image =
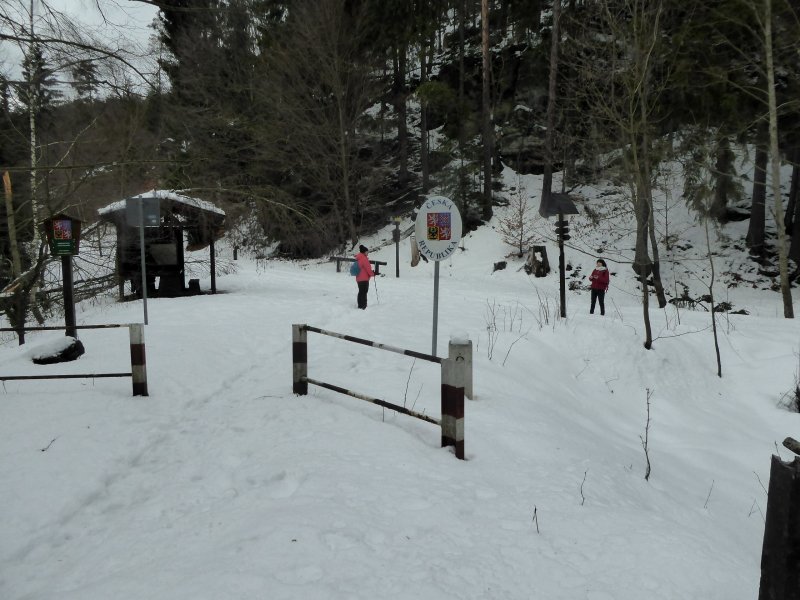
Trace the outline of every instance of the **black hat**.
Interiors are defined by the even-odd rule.
[[[368,253],[368,249],[366,246],[362,245],[359,246],[359,251],[362,253]]]

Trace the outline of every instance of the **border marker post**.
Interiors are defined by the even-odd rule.
[[[306,326],[302,324],[292,324],[292,331],[293,387],[293,393],[299,395],[307,395],[308,391],[308,384],[307,379],[308,373],[307,356],[308,358],[307,333]]]
[[[129,324],[131,365],[133,396],[148,396],[147,381],[144,327],[141,323]]]
[[[449,446],[454,446],[456,457],[465,460],[464,435],[464,407],[465,385],[467,377],[467,350],[472,343],[455,343],[451,341],[449,345],[449,357],[442,361],[441,380],[441,426],[442,434],[441,441],[442,447]]]

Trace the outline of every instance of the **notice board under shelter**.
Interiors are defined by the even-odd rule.
[[[223,236],[225,223],[225,212],[210,202],[188,196],[172,190],[153,190],[110,204],[98,210],[100,220],[114,224],[117,236],[116,262],[120,288],[120,297],[124,297],[124,287],[129,281],[133,295],[142,294],[141,237],[139,224],[144,222],[144,241],[145,267],[148,296],[171,297],[201,293],[198,280],[191,280],[187,288],[185,277],[185,252],[193,252],[209,248],[209,255],[211,279],[211,292],[216,294],[215,251],[215,242]]]

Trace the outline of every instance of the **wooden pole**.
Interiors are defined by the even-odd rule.
[[[401,234],[400,233],[400,223],[399,218],[395,220],[395,228],[393,231],[393,241],[395,242],[396,256],[396,278],[400,278],[400,251],[399,247]]]
[[[72,259],[72,255],[63,255],[61,259],[63,286],[63,294],[65,321],[66,328],[65,335],[70,337],[77,338],[75,309],[74,300],[74,287],[73,280]]]
[[[210,247],[210,260],[211,282],[211,290],[212,294],[216,294],[217,289],[216,286],[216,276],[215,253],[215,246],[214,241],[212,236]]]

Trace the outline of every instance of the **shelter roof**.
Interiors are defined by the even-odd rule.
[[[103,218],[119,211],[124,211],[128,200],[136,201],[145,198],[158,198],[161,200],[167,200],[171,203],[181,205],[187,208],[190,213],[192,208],[204,212],[215,213],[223,217],[225,216],[225,212],[210,202],[185,195],[173,190],[154,190],[112,203],[98,210],[98,214]]]
[[[161,224],[167,225],[176,221],[187,231],[188,237],[187,250],[197,250],[222,237],[224,230],[225,212],[210,202],[182,194],[178,191],[172,190],[154,190],[114,202],[98,210],[99,217],[103,221],[112,222],[121,230],[127,227],[126,209],[128,201],[141,202],[147,199],[158,198]]]

